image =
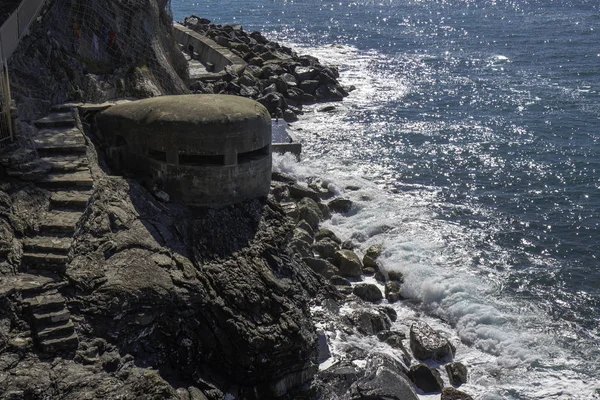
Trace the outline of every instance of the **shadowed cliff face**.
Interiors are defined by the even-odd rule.
[[[52,0],[42,14],[41,20],[32,24],[30,35],[24,38],[9,62],[13,94],[23,120],[33,119],[46,112],[51,105],[73,100],[95,102],[117,97],[147,97],[165,94],[179,94],[188,92],[182,80],[187,76],[187,65],[171,36],[172,24],[169,0],[139,0],[133,1],[111,0]]]
[[[92,203],[82,221],[74,258],[67,271],[68,278],[78,288],[72,304],[83,318],[82,331],[91,338],[102,338],[117,346],[122,354],[131,354],[138,366],[158,368],[166,379],[189,380],[199,375],[227,385],[237,385],[242,398],[264,398],[278,396],[310,378],[314,372],[316,334],[309,315],[309,299],[315,297],[324,283],[288,249],[292,229],[291,222],[276,203],[257,200],[217,210],[191,210],[183,207],[158,203],[134,181],[101,179],[98,183]]]

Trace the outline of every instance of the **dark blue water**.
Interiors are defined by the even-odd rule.
[[[304,137],[307,163],[331,176],[356,170],[382,190],[383,203],[402,202],[383,219],[401,218],[402,223],[419,227],[409,235],[404,232],[383,234],[371,225],[361,226],[376,233],[354,238],[367,244],[372,236],[398,247],[421,232],[428,232],[422,242],[388,254],[388,262],[408,275],[408,284],[414,276],[413,296],[423,301],[427,311],[448,321],[465,343],[485,353],[506,359],[518,352],[518,341],[547,354],[536,357],[516,355],[536,377],[512,388],[509,378],[488,382],[481,371],[481,388],[494,388],[486,398],[593,398],[598,392],[581,390],[594,387],[600,378],[600,263],[600,7],[598,1],[572,0],[474,0],[418,1],[414,0],[344,1],[305,0],[287,1],[202,1],[172,0],[176,20],[193,13],[220,23],[240,23],[247,29],[265,31],[271,38],[294,44],[340,66],[343,79],[359,87],[333,117],[307,116]],[[442,276],[450,289],[432,296],[414,267]],[[530,389],[537,378],[553,390]],[[439,248],[426,243],[431,236],[439,235]],[[469,277],[475,279],[471,285],[458,285]],[[346,229],[347,220],[334,222]],[[569,360],[561,363],[550,361],[563,357]],[[499,333],[490,333],[481,328],[497,329]],[[354,219],[354,229],[362,225]]]

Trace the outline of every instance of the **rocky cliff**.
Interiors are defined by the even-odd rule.
[[[32,24],[29,35],[22,40],[17,51],[10,60],[9,66],[13,96],[19,106],[20,115],[23,120],[31,120],[45,113],[51,105],[69,101],[81,101],[100,102],[110,98],[125,97],[146,97],[164,94],[179,94],[187,92],[183,79],[187,77],[187,64],[174,43],[172,35],[172,20],[169,0],[113,0],[109,1],[93,0],[54,0],[48,2],[37,22]]]

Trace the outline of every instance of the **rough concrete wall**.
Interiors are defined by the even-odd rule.
[[[95,102],[117,97],[147,97],[165,94],[180,94],[188,92],[183,81],[187,78],[187,64],[176,46],[172,34],[172,18],[170,12],[170,0],[53,0],[43,13],[42,19],[31,26],[31,34],[22,41],[9,63],[13,96],[19,107],[21,118],[27,120],[37,118],[48,110],[51,105],[73,100]]]

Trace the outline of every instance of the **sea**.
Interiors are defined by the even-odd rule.
[[[305,181],[318,179],[355,204],[349,215],[336,215],[326,225],[364,251],[370,244],[383,243],[382,268],[405,274],[404,294],[409,300],[394,305],[402,316],[418,315],[459,343],[456,358],[469,366],[469,382],[461,388],[478,399],[600,399],[600,3],[596,0],[209,0],[171,0],[175,21],[193,13],[221,24],[234,23],[295,48],[299,53],[317,56],[322,63],[339,66],[341,83],[357,88],[331,112],[320,112],[321,105],[306,107],[304,116],[293,127],[304,147],[301,163],[289,156],[276,156],[274,166]],[[420,394],[423,399],[440,397]]]

